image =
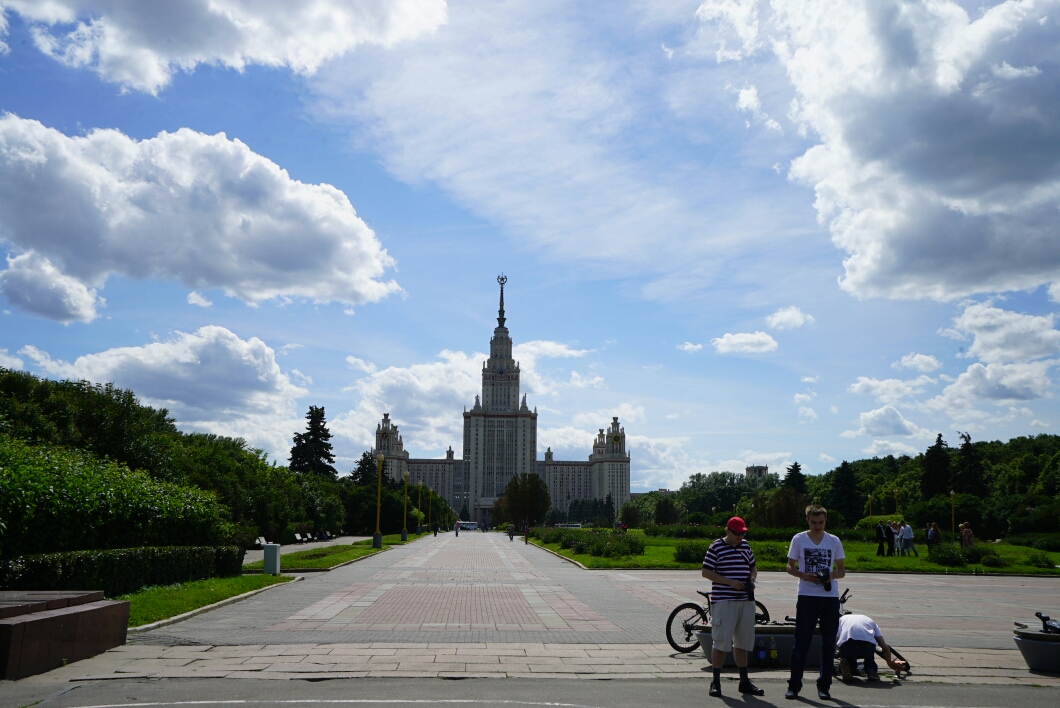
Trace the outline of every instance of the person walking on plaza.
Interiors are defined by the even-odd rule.
[[[856,614],[840,616],[836,641],[840,658],[840,674],[844,682],[850,682],[857,667],[858,659],[863,660],[866,677],[871,681],[879,680],[878,670],[875,659],[875,645],[880,645],[884,660],[894,672],[910,670],[907,662],[893,659],[890,648],[884,639],[878,625],[868,616]]]
[[[885,533],[882,520],[879,520],[876,526],[876,538],[878,545],[876,555],[879,556],[886,556],[885,547]]]
[[[974,536],[969,522],[964,522],[961,526],[961,542],[962,548],[970,548],[974,543]]]
[[[508,526],[508,534],[510,542],[512,542],[514,537],[514,522],[510,522]]]
[[[827,509],[814,503],[806,508],[806,518],[809,530],[795,535],[792,539],[787,556],[787,573],[799,579],[794,640],[791,655],[791,668],[786,699],[795,700],[801,690],[807,656],[816,626],[820,623],[821,641],[820,673],[816,683],[820,700],[829,700],[833,669],[833,661],[839,618],[839,594],[837,581],[845,576],[844,558],[845,554],[840,539],[826,532]]]
[[[884,528],[885,538],[887,549],[886,555],[889,557],[894,555],[895,536],[893,526],[889,523],[887,523]]]
[[[712,663],[713,677],[708,694],[713,697],[721,697],[720,675],[728,652],[732,651],[740,676],[739,693],[761,696],[765,692],[750,681],[747,671],[748,653],[754,649],[755,629],[755,606],[751,594],[757,573],[754,555],[745,538],[748,530],[743,518],[733,516],[726,524],[725,536],[714,541],[707,550],[702,565],[702,576],[711,581]]]
[[[907,555],[911,552],[917,557],[919,557],[914,541],[914,534],[911,526],[903,521],[900,524],[900,532],[903,555]]]

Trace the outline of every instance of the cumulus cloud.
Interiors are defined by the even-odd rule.
[[[1055,48],[1060,40],[1060,23],[1040,19],[1060,14],[1058,0],[996,2],[972,15],[955,0],[915,3],[892,0],[790,0],[782,3],[706,0],[696,13],[718,37],[718,60],[742,59],[757,51],[769,51],[783,69],[794,92],[790,118],[820,142],[792,161],[789,177],[815,189],[818,217],[829,226],[834,244],[847,253],[841,287],[860,297],[955,299],[972,293],[1021,289],[1059,280],[1060,242],[1055,236],[1060,194],[1060,151],[1052,130],[1060,117],[1060,84],[1056,77]]]
[[[820,377],[818,376],[805,376],[801,378],[801,382],[805,383],[809,383],[813,384],[818,382]]]
[[[783,330],[784,329],[798,328],[806,324],[811,324],[815,321],[814,317],[801,311],[797,306],[790,306],[778,310],[766,318],[767,323],[770,328]]]
[[[329,185],[295,182],[281,167],[222,134],[211,136],[185,129],[137,142],[116,130],[96,130],[84,136],[69,137],[38,122],[7,114],[0,118],[0,224],[4,238],[17,253],[2,276],[8,299],[30,311],[62,321],[93,319],[98,302],[92,289],[100,287],[110,274],[179,281],[194,289],[220,288],[252,305],[271,298],[294,297],[351,305],[376,301],[400,289],[396,283],[378,280],[393,261],[341,191]]]
[[[249,64],[287,67],[301,74],[312,74],[321,64],[362,44],[387,46],[431,32],[447,20],[446,0],[318,0],[296,3],[257,2],[253,0],[172,0],[166,3],[126,2],[115,0],[4,0],[0,9],[19,14],[30,26],[37,49],[68,66],[89,68],[105,79],[128,88],[154,93],[168,84],[176,70],[191,71],[199,64],[213,64],[241,70]]]
[[[806,406],[800,406],[798,412],[798,417],[801,422],[814,422],[818,420],[818,416],[813,408]]]
[[[793,402],[798,405],[799,404],[803,404],[811,402],[815,397],[815,395],[811,393],[796,393],[793,398]]]
[[[700,343],[692,343],[687,341],[683,343],[676,346],[677,349],[690,353],[698,352],[702,349],[704,345]]]
[[[765,112],[762,109],[756,86],[752,85],[748,85],[738,91],[738,97],[736,107],[742,112],[749,113],[753,119],[746,121],[746,126],[750,128],[752,121],[756,124],[763,124],[771,130],[783,132],[781,126]]]
[[[645,407],[627,402],[623,402],[616,406],[578,413],[571,418],[574,426],[590,430],[596,430],[607,427],[611,422],[612,416],[617,416],[622,425],[640,423],[646,420]]]
[[[97,307],[106,302],[96,294],[96,290],[88,287],[78,280],[61,272],[46,258],[37,253],[30,251],[21,255],[7,258],[8,268],[0,273],[0,290],[11,304],[32,313],[66,324],[76,321],[89,322],[98,317]]]
[[[8,354],[8,349],[0,349],[0,368],[5,368],[11,370],[19,370],[23,368],[23,360]]]
[[[361,371],[365,373],[372,374],[377,371],[377,366],[373,363],[363,360],[353,356],[347,356],[345,360],[349,368]]]
[[[753,333],[727,333],[721,337],[712,339],[710,342],[718,354],[739,353],[762,353],[775,351],[779,344],[767,333],[757,331]]]
[[[282,461],[287,459],[292,433],[301,427],[295,407],[296,399],[307,394],[305,389],[295,385],[276,363],[273,350],[257,337],[244,340],[222,326],[206,326],[192,333],[175,332],[168,340],[132,347],[121,347],[82,356],[71,362],[53,359],[48,353],[29,344],[20,351],[40,371],[52,377],[114,384],[134,391],[146,405],[167,408],[183,430],[243,437],[254,446],[260,446]]]
[[[1054,282],[1049,286],[1048,290],[1049,298],[1054,302],[1060,302],[1060,282]]]
[[[820,453],[818,457],[821,462],[831,463],[836,461],[837,459],[825,453]]]
[[[987,303],[976,303],[966,307],[961,315],[954,320],[954,328],[960,332],[975,337],[967,353],[986,363],[1026,362],[1043,357],[1060,354],[1060,331],[1054,328],[1055,315],[1035,316],[1022,314],[997,308]]]
[[[862,376],[847,388],[852,393],[873,395],[879,402],[896,406],[903,399],[921,394],[927,385],[935,384],[936,380],[922,374],[914,380],[885,379],[881,380]]]
[[[191,291],[187,297],[187,302],[190,304],[205,308],[213,306],[213,302],[195,291]]]
[[[878,409],[861,413],[859,417],[860,429],[842,432],[842,437],[854,437],[862,435],[873,437],[906,436],[904,437],[929,438],[934,435],[930,430],[923,428],[908,420],[893,406],[887,405]]]
[[[898,361],[892,363],[892,368],[899,369],[914,369],[923,373],[929,373],[936,370],[942,366],[941,362],[933,356],[910,352]]]
[[[1008,405],[1015,402],[1035,400],[1050,395],[1052,384],[1048,371],[1059,363],[1057,359],[1019,364],[973,364],[938,396],[929,400],[924,404],[928,409],[944,411],[954,416],[965,414],[973,408],[977,398],[1000,404]]]
[[[584,376],[580,374],[576,371],[572,371],[570,377],[569,385],[576,388],[600,388],[604,383],[604,378],[598,375],[592,374],[588,374]]]
[[[892,455],[899,456],[905,455],[914,456],[921,452],[917,448],[904,443],[886,440],[874,440],[871,445],[863,449],[863,453],[875,457]]]

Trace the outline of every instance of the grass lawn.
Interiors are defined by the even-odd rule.
[[[238,595],[271,585],[291,581],[291,577],[264,575],[243,575],[238,577],[215,578],[163,586],[156,586],[145,588],[135,593],[115,598],[130,601],[129,627],[134,627],[150,623],[187,612]]]
[[[971,564],[955,569],[927,561],[927,548],[918,546],[920,557],[910,556],[876,557],[876,543],[845,542],[846,569],[853,571],[891,571],[931,573],[1022,574],[1060,575],[1060,568],[1044,569],[1026,565],[1026,558],[1037,550],[1003,542],[999,544],[988,544],[1012,564],[1003,568],[992,568]],[[679,563],[674,560],[674,549],[678,539],[645,537],[645,555],[616,558],[595,557],[585,554],[575,555],[559,548],[558,544],[547,544],[547,548],[579,562],[589,568],[648,569],[699,569],[700,563]],[[751,540],[751,546],[755,553],[758,567],[762,570],[783,570],[786,566],[787,543],[771,541],[759,542]],[[1055,565],[1060,565],[1060,553],[1047,553]],[[538,540],[532,539],[533,544],[542,545]]]
[[[399,534],[383,535],[383,549],[372,549],[372,540],[368,539],[351,543],[302,550],[280,556],[281,570],[292,569],[325,569],[378,552],[394,545],[402,545]],[[243,565],[244,570],[262,570],[264,565],[262,560]],[[409,542],[427,534],[409,533]]]

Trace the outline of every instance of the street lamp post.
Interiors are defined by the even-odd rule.
[[[898,503],[898,491],[899,490],[895,489],[893,491],[895,503],[895,514],[897,515],[899,510]]]
[[[433,488],[429,488],[429,520],[428,527],[429,531],[433,529]]]
[[[407,541],[408,532],[407,527],[407,514],[408,492],[408,488],[409,474],[408,470],[405,470],[404,475],[405,490],[404,493],[403,522],[403,528],[401,534],[401,539],[403,542]]]
[[[373,548],[382,549],[382,536],[380,528],[381,506],[381,482],[383,465],[385,460],[385,456],[381,453],[376,456],[377,468],[377,511],[375,532],[373,536]]]
[[[951,533],[955,533],[955,493],[952,489],[950,493],[951,503]]]
[[[421,533],[422,525],[421,523],[422,507],[421,503],[422,499],[422,483],[418,483],[417,486],[418,495],[417,504],[417,509],[418,513],[417,518],[417,524],[416,533],[419,534]]]

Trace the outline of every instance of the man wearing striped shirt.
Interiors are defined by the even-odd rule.
[[[755,633],[754,627],[755,605],[749,594],[749,586],[753,588],[757,573],[754,555],[745,539],[747,528],[743,518],[733,517],[728,520],[724,537],[713,542],[704,557],[702,576],[712,581],[711,602],[713,679],[708,694],[715,697],[721,697],[720,674],[727,654],[731,649],[740,675],[739,692],[759,696],[765,692],[750,682],[747,672],[747,655],[753,649]]]

